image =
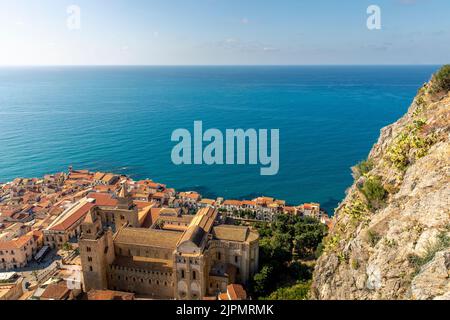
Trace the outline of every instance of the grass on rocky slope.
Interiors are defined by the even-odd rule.
[[[425,251],[425,254],[421,256],[414,254],[409,255],[408,260],[410,264],[415,270],[414,276],[415,275],[420,272],[420,269],[434,258],[437,252],[450,248],[450,238],[445,230],[439,234],[435,243],[428,245]]]

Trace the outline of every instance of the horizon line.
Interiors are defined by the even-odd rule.
[[[28,64],[18,65],[1,65],[0,63],[0,68],[9,68],[32,67],[297,67],[320,66],[367,66],[441,66],[447,63],[429,63],[407,64],[393,64],[387,63],[385,64],[71,64],[73,65],[65,64],[47,64],[49,65],[41,64],[34,64],[26,65]]]

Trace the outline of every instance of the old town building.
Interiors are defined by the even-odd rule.
[[[182,215],[182,211],[165,209],[156,211],[149,210],[147,214],[153,214],[151,227],[145,227],[134,224],[132,219],[124,224],[122,220],[110,220],[102,207],[94,206],[89,211],[81,225],[81,237],[79,243],[85,290],[111,290],[129,292],[148,297],[163,299],[199,299],[227,292],[227,286],[236,283],[246,284],[250,278],[258,269],[259,235],[249,227],[225,225],[219,223],[217,208],[209,207],[202,208],[194,215]],[[132,198],[126,193],[126,186],[123,186],[118,201],[123,205]],[[137,216],[137,211],[132,212]]]

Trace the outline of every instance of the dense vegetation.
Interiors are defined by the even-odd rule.
[[[432,85],[432,89],[433,93],[446,92],[450,91],[450,65],[444,65],[433,77]]]
[[[311,282],[305,282],[303,283],[299,283],[289,287],[280,288],[273,292],[266,298],[262,298],[262,300],[305,300],[310,296],[308,296],[310,289]]]
[[[258,223],[254,225],[258,230],[260,234],[260,272],[255,275],[251,283],[250,289],[253,297],[263,299],[306,299],[309,291],[309,282],[312,278],[313,262],[317,248],[318,248],[327,232],[327,227],[314,218],[286,215],[279,215],[276,221],[270,224]]]

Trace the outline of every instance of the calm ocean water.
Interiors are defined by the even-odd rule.
[[[70,164],[77,168],[125,173],[135,178],[150,178],[181,190],[197,190],[209,197],[250,198],[256,195],[271,195],[295,204],[307,201],[319,201],[330,212],[343,197],[345,190],[351,183],[350,167],[367,156],[382,127],[398,119],[407,109],[418,89],[438,67],[433,66],[369,67],[78,67],[0,68],[0,181],[7,181],[19,176],[37,176],[66,169]],[[178,128],[192,128],[194,120],[202,120],[205,128],[280,128],[280,173],[275,176],[259,176],[259,166],[174,166],[169,155],[174,144],[170,140],[171,132]]]

